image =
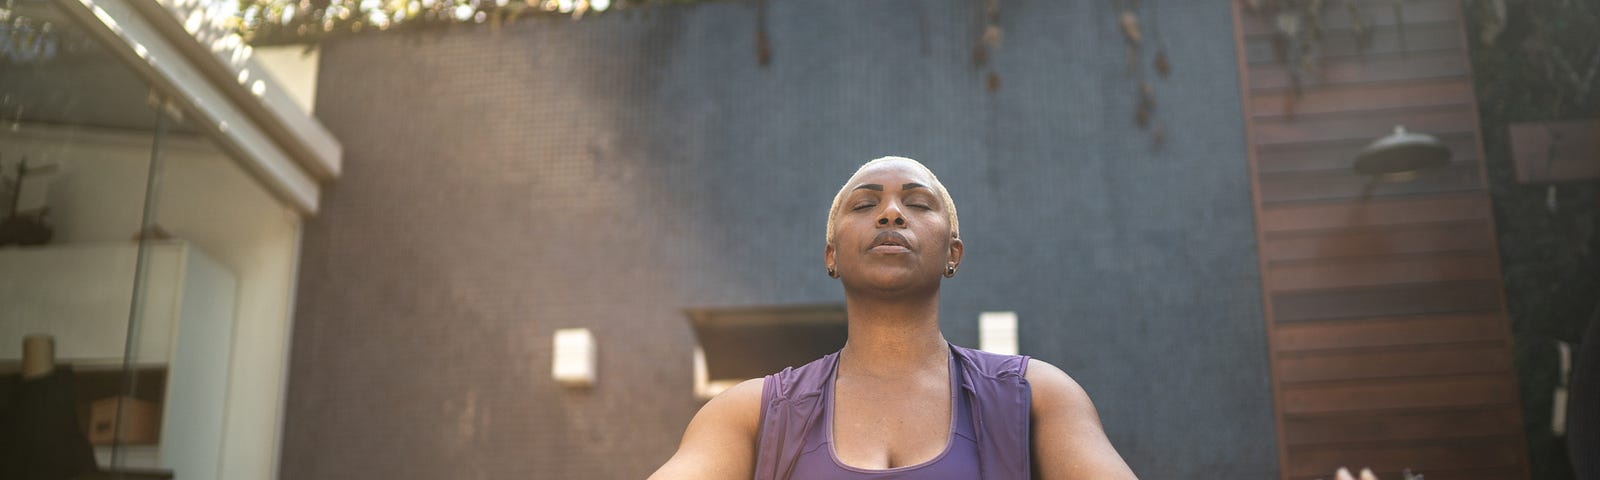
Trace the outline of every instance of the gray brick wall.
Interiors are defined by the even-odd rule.
[[[281,473],[285,479],[396,478],[639,478],[668,458],[698,403],[690,395],[692,335],[681,308],[843,302],[841,290],[822,270],[823,222],[832,193],[860,162],[888,153],[918,157],[939,173],[961,208],[968,254],[961,273],[943,289],[942,322],[948,339],[972,346],[980,310],[1016,310],[1021,318],[1022,350],[1070,372],[1094,397],[1111,440],[1144,478],[1270,478],[1278,472],[1232,26],[1227,2],[1147,1],[1175,66],[1172,78],[1155,82],[1167,143],[1158,148],[1132,123],[1135,96],[1111,2],[1006,1],[1000,17],[1006,40],[990,57],[1004,87],[987,93],[970,57],[979,22],[974,1],[772,2],[768,16],[773,62],[764,68],[756,63],[754,4],[717,2],[570,20],[523,21],[494,31],[487,27],[351,37],[324,44],[316,111],[346,147],[346,174],[327,188],[324,211],[305,226]],[[570,325],[592,328],[600,343],[599,384],[590,391],[562,390],[549,378],[551,332]]]

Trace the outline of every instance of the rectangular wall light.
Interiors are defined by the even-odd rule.
[[[997,312],[981,312],[979,320],[979,349],[993,353],[1012,355],[1018,354],[1017,317],[1016,313],[1012,311],[1001,311]]]
[[[596,345],[592,332],[586,328],[557,329],[554,336],[554,348],[552,372],[553,378],[559,383],[568,387],[592,387],[596,379]]]

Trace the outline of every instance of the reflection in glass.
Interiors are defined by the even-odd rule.
[[[238,366],[234,351],[241,300],[257,302],[256,311],[285,313],[297,220],[196,129],[174,114],[180,111],[47,2],[15,0],[0,7],[0,173],[0,354],[0,478],[83,478],[120,473],[125,478],[223,478],[231,375]],[[246,412],[235,415],[241,447],[260,447],[260,421]]]

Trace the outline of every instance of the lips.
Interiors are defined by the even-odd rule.
[[[877,250],[881,248],[883,250],[909,250],[909,241],[901,234],[894,231],[885,231],[878,234],[870,245],[868,250]]]

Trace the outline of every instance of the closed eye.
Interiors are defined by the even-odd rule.
[[[875,204],[867,203],[869,204],[862,204],[851,209],[854,211],[861,211],[875,206]]]

